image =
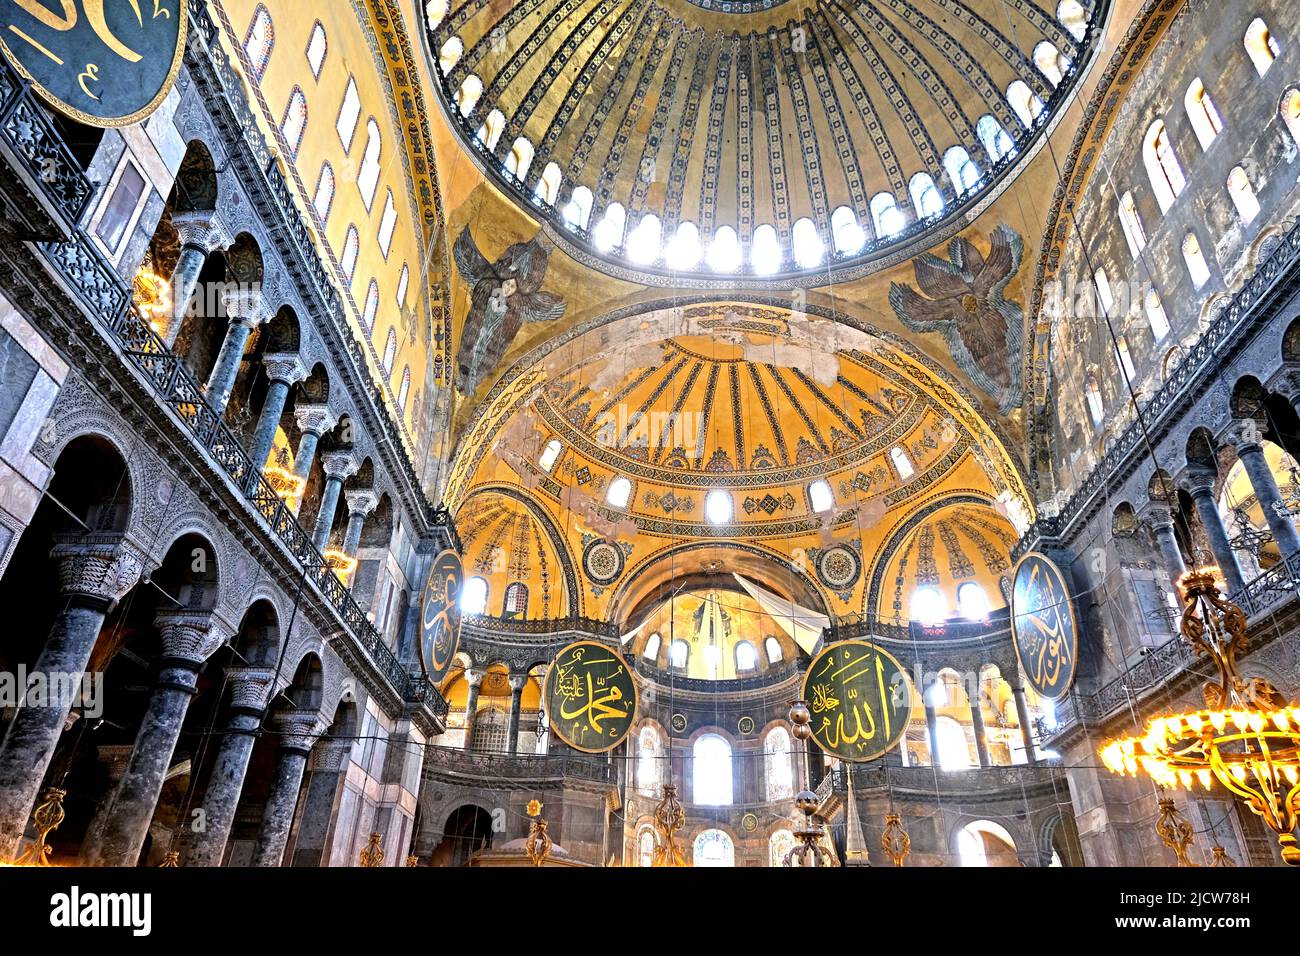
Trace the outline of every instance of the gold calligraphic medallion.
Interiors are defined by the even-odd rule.
[[[803,685],[803,697],[810,707],[813,739],[827,753],[849,762],[866,762],[882,756],[898,744],[911,717],[913,702],[912,682],[900,662],[884,649],[865,641],[853,640],[832,644],[820,653],[809,667]]]
[[[459,601],[464,575],[460,556],[451,548],[438,553],[431,567],[422,596],[420,641],[421,645],[421,660],[426,677],[435,684],[440,684],[449,671],[459,644],[461,617]]]
[[[1066,694],[1075,676],[1077,657],[1077,625],[1066,579],[1053,561],[1041,553],[1029,552],[1019,560],[1013,574],[1011,617],[1013,639],[1021,669],[1033,690],[1046,699],[1059,700]]]
[[[637,695],[635,680],[628,666],[618,652],[602,644],[590,641],[579,641],[565,647],[556,657],[547,672],[545,694],[549,726],[566,744],[580,751],[591,753],[606,752],[616,747],[627,737],[635,718]]]
[[[100,127],[124,126],[142,120],[159,106],[173,85],[183,56],[187,26],[185,0],[0,0],[0,51],[41,97],[60,111],[84,123]]]

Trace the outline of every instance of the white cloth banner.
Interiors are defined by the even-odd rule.
[[[827,616],[797,604],[760,586],[733,572],[733,576],[749,595],[780,625],[799,647],[812,657],[820,646],[823,630],[831,624]]]

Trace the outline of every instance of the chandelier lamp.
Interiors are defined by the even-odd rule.
[[[1288,703],[1270,683],[1262,678],[1246,679],[1238,673],[1236,659],[1247,647],[1245,614],[1240,607],[1220,595],[1214,580],[1219,568],[1205,567],[1189,571],[1178,581],[1185,603],[1180,627],[1182,635],[1198,655],[1208,655],[1218,669],[1218,677],[1203,686],[1205,708],[1161,715],[1148,720],[1143,735],[1108,741],[1098,752],[1106,768],[1115,773],[1136,777],[1145,774],[1162,788],[1210,791],[1217,782],[1241,799],[1278,837],[1282,858],[1288,865],[1300,866],[1300,851],[1294,831],[1300,819],[1300,704]]]

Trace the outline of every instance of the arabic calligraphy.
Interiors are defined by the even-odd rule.
[[[440,553],[434,560],[423,592],[421,614],[421,658],[427,678],[438,684],[446,676],[459,645],[460,618],[459,599],[463,578],[463,568],[459,555],[449,548]]]
[[[1059,568],[1046,556],[1033,551],[1022,558],[1015,571],[1012,598],[1012,626],[1015,645],[1021,668],[1031,687],[1041,696],[1055,701],[1065,695],[1073,680],[1077,655],[1077,627],[1065,580]]]
[[[637,698],[634,679],[626,664],[616,652],[603,645],[588,641],[580,641],[570,645],[558,654],[548,672],[546,697],[551,728],[570,746],[586,752],[603,752],[614,748],[626,738],[634,719]]]
[[[827,647],[808,668],[803,688],[803,697],[811,702],[813,740],[826,752],[850,762],[863,762],[876,759],[897,745],[911,716],[912,698],[911,682],[901,664],[884,649],[865,641],[844,641]]]

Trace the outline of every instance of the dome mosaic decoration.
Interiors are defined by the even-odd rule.
[[[784,0],[533,0],[509,5],[429,3],[426,34],[447,114],[469,153],[521,206],[550,223],[552,235],[589,263],[651,276],[765,279],[881,261],[964,224],[964,210],[1000,189],[1069,97],[1091,53],[1110,0],[1059,4],[1054,0],[890,0],[853,4],[832,0],[802,7]]]

